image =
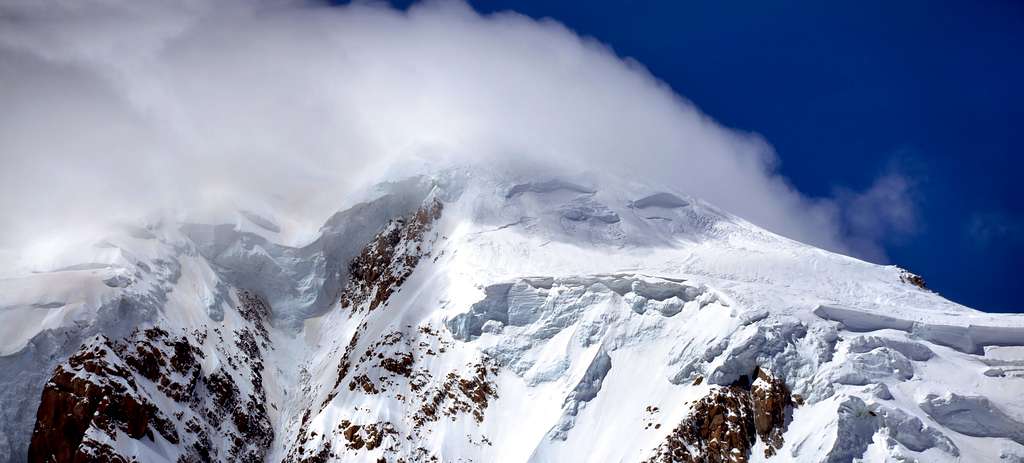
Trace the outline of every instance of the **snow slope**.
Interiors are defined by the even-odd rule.
[[[794,461],[1024,461],[1024,315],[978,313],[913,284],[918,279],[896,267],[874,265],[782,238],[678,191],[601,175],[551,175],[467,166],[382,183],[364,193],[366,200],[332,216],[313,240],[298,246],[287,245],[273,216],[244,211],[230,224],[159,223],[126,231],[65,257],[60,267],[0,279],[0,454],[12,461],[79,454],[105,459],[118,455],[143,461]],[[81,436],[57,454],[55,440]]]

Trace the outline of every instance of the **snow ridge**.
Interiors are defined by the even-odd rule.
[[[299,248],[278,243],[279,221],[265,213],[240,212],[238,224],[155,224],[114,236],[49,271],[0,280],[0,327],[18,326],[2,344],[0,387],[0,461],[94,459],[133,461],[732,461],[1019,461],[1024,458],[1024,403],[1017,392],[1024,383],[1024,316],[980,313],[944,299],[901,268],[874,265],[781,238],[679,191],[659,190],[603,176],[528,176],[471,166],[380,184],[325,224],[317,238]]]

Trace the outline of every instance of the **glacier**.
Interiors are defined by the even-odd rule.
[[[1024,315],[983,313],[946,300],[900,267],[876,265],[786,239],[680,191],[606,174],[525,173],[469,164],[382,180],[328,220],[315,236],[299,244],[285,238],[286,226],[272,214],[245,209],[223,223],[186,223],[162,220],[123,229],[32,272],[4,273],[0,287],[0,454],[1,461],[369,461],[374,462],[721,461],[1024,461]]]

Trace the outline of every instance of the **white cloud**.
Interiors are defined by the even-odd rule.
[[[873,261],[886,261],[883,244],[899,240],[914,233],[919,225],[918,206],[914,181],[904,173],[893,170],[876,179],[869,188],[861,192],[841,190],[836,194],[836,201],[842,212],[841,221],[846,243],[855,254]]]
[[[340,7],[274,2],[95,2],[0,2],[0,176],[0,210],[7,218],[0,243],[13,243],[40,230],[81,226],[163,210],[219,209],[242,197],[263,197],[315,223],[324,218],[366,169],[411,156],[525,157],[577,167],[608,169],[673,185],[783,235],[836,250],[851,249],[835,202],[805,198],[774,172],[775,153],[761,137],[721,127],[633,61],[622,59],[600,43],[579,36],[552,20],[537,21],[512,13],[481,16],[462,3],[444,2],[413,6],[407,13],[372,4]]]

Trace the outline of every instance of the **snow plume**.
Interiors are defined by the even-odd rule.
[[[894,171],[877,178],[869,188],[862,192],[838,190],[835,197],[843,212],[842,221],[848,246],[858,255],[874,261],[885,261],[885,253],[882,247],[883,243],[904,238],[914,233],[918,226],[918,198],[916,192],[916,184],[913,178],[903,173]]]
[[[57,233],[75,233],[116,220],[134,220],[175,211],[175,218],[222,214],[243,207],[263,207],[313,230],[342,203],[347,191],[371,180],[386,166],[441,162],[488,162],[513,159],[551,167],[617,172],[652,185],[664,185],[703,199],[782,235],[847,253],[851,241],[841,225],[842,208],[835,200],[805,198],[776,173],[774,151],[761,137],[721,127],[638,64],[550,19],[538,21],[513,13],[481,16],[461,2],[427,2],[401,12],[379,4],[341,6],[279,2],[151,2],[96,0],[83,2],[0,0],[0,212],[5,218],[0,247],[25,247],[26,239]]]

